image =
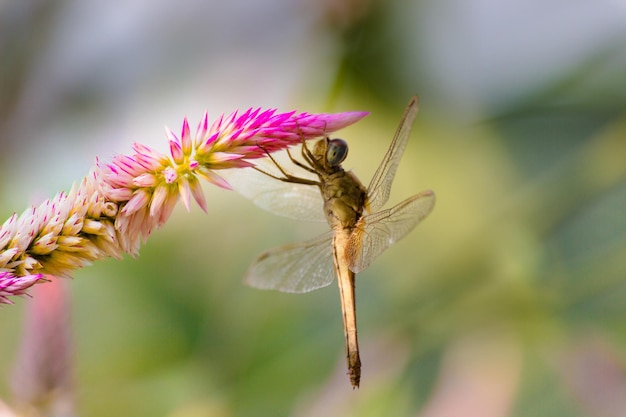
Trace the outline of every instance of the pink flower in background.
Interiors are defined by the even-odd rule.
[[[71,334],[71,324],[68,282],[51,276],[46,276],[50,284],[34,287],[33,292],[34,299],[27,303],[18,356],[13,365],[11,384],[14,405],[17,410],[24,411],[18,415],[65,416],[77,415],[74,409],[74,389],[73,342]],[[4,415],[0,409],[0,417]]]
[[[120,258],[123,253],[137,254],[141,242],[146,240],[153,230],[167,221],[179,199],[190,210],[192,198],[206,212],[207,206],[199,179],[227,189],[231,186],[215,171],[252,166],[251,160],[265,157],[267,153],[285,149],[302,141],[319,137],[352,124],[364,117],[366,112],[323,113],[317,114],[289,112],[277,114],[275,110],[250,109],[240,114],[236,112],[219,118],[211,125],[206,112],[193,135],[185,118],[179,136],[168,130],[169,156],[138,143],[133,145],[133,156],[117,155],[109,163],[98,160],[89,174],[67,194],[62,192],[38,206],[29,208],[19,217],[15,214],[0,227],[0,303],[10,303],[8,296],[24,294],[26,289],[43,278],[43,273],[59,277],[68,276],[74,270],[106,257]]]

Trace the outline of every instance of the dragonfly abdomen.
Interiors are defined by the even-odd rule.
[[[355,274],[349,269],[349,265],[346,248],[350,239],[350,230],[336,230],[333,239],[333,249],[335,272],[336,272],[340,296],[343,320],[346,352],[346,356],[348,371],[352,386],[355,388],[359,387],[361,371],[361,363],[359,353],[356,316],[355,283]]]

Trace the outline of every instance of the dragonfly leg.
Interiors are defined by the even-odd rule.
[[[265,171],[260,168],[253,166],[252,168],[261,173],[277,180],[284,182],[293,183],[297,183],[307,185],[313,185],[320,186],[320,183],[316,181],[298,177],[288,174],[284,172],[285,177],[281,177],[277,176]]]
[[[312,172],[316,173],[323,170],[323,166],[319,162],[314,156],[307,146],[305,138],[298,126],[298,130],[300,134],[302,144],[301,151],[302,156],[305,160],[312,168]],[[330,139],[326,136],[325,138],[326,142]],[[293,162],[293,157],[292,160]]]
[[[279,170],[284,177],[277,176],[265,171],[257,166],[253,166],[252,168],[261,173],[270,177],[284,182],[305,184],[306,185],[315,185],[320,186],[320,183],[316,181],[303,178],[297,177],[286,172],[283,168],[267,150],[260,145],[256,144],[266,153],[267,156]]]
[[[299,161],[293,157],[289,149],[287,147],[286,151],[291,161],[297,166],[305,170],[314,174],[317,174],[317,171]],[[306,161],[310,163],[308,159],[305,158]]]

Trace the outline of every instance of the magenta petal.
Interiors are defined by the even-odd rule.
[[[200,145],[208,130],[208,111],[205,111],[205,112],[198,126],[196,134],[196,139],[197,143],[194,145],[198,146]]]
[[[223,178],[211,170],[207,169],[201,169],[197,171],[201,176],[209,182],[219,187],[224,189],[231,190],[232,186]]]
[[[192,177],[189,182],[190,188],[193,196],[195,200],[200,207],[205,213],[208,212],[206,202],[205,196],[202,189],[200,182],[198,181],[196,177]]]
[[[253,108],[249,108],[249,109],[239,116],[235,122],[233,123],[235,127],[236,126],[241,126],[246,123],[251,116],[250,117],[252,109]]]
[[[150,195],[146,191],[142,189],[138,189],[138,190],[134,192],[131,198],[124,207],[122,211],[126,216],[130,215],[147,206],[150,201]]]
[[[219,132],[223,122],[224,117],[223,113],[218,119],[216,119],[209,130],[211,132]]]
[[[333,131],[338,130],[355,123],[363,118],[369,114],[369,112],[363,112],[356,111],[352,112],[347,112],[332,114],[327,114],[320,118],[324,121],[326,130],[329,131]]]
[[[162,185],[156,187],[150,202],[150,216],[157,218],[159,217],[159,212],[163,209],[166,200],[168,196],[167,188]]]
[[[218,152],[214,152],[211,154],[212,160],[222,162],[240,159],[247,157],[243,154],[238,153]]]
[[[208,151],[209,148],[210,150],[210,145],[216,141],[219,137],[220,136],[220,132],[216,132],[210,136],[201,147],[203,151]]]
[[[192,143],[191,139],[190,130],[189,124],[187,118],[184,118],[183,123],[183,125],[181,135],[181,145],[183,152],[185,155],[189,155],[191,151],[192,147]]]
[[[231,141],[231,142],[236,140],[243,131],[244,133],[245,128],[242,127],[234,132],[230,135],[229,141]]]
[[[170,152],[172,156],[172,157],[177,164],[182,164],[184,161],[184,155],[183,150],[178,142],[171,140],[169,142],[170,148]]]
[[[188,181],[184,178],[180,178],[182,179],[178,182],[178,192],[181,200],[188,213],[191,209],[191,192]]]

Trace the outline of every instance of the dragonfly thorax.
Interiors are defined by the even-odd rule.
[[[345,171],[341,166],[347,155],[348,149],[347,143],[341,139],[331,139],[327,137],[316,142],[311,153],[312,159],[311,164],[320,179],[319,185],[324,202],[324,209],[326,218],[330,226],[334,229],[352,229],[362,215],[367,197],[367,190],[353,173]]]
[[[326,217],[329,224],[333,229],[339,228],[344,229],[349,228],[353,228],[362,215],[367,197],[367,190],[353,173],[344,171],[340,166],[337,171],[329,175],[320,175],[321,183],[321,190],[324,201],[324,208]]]

